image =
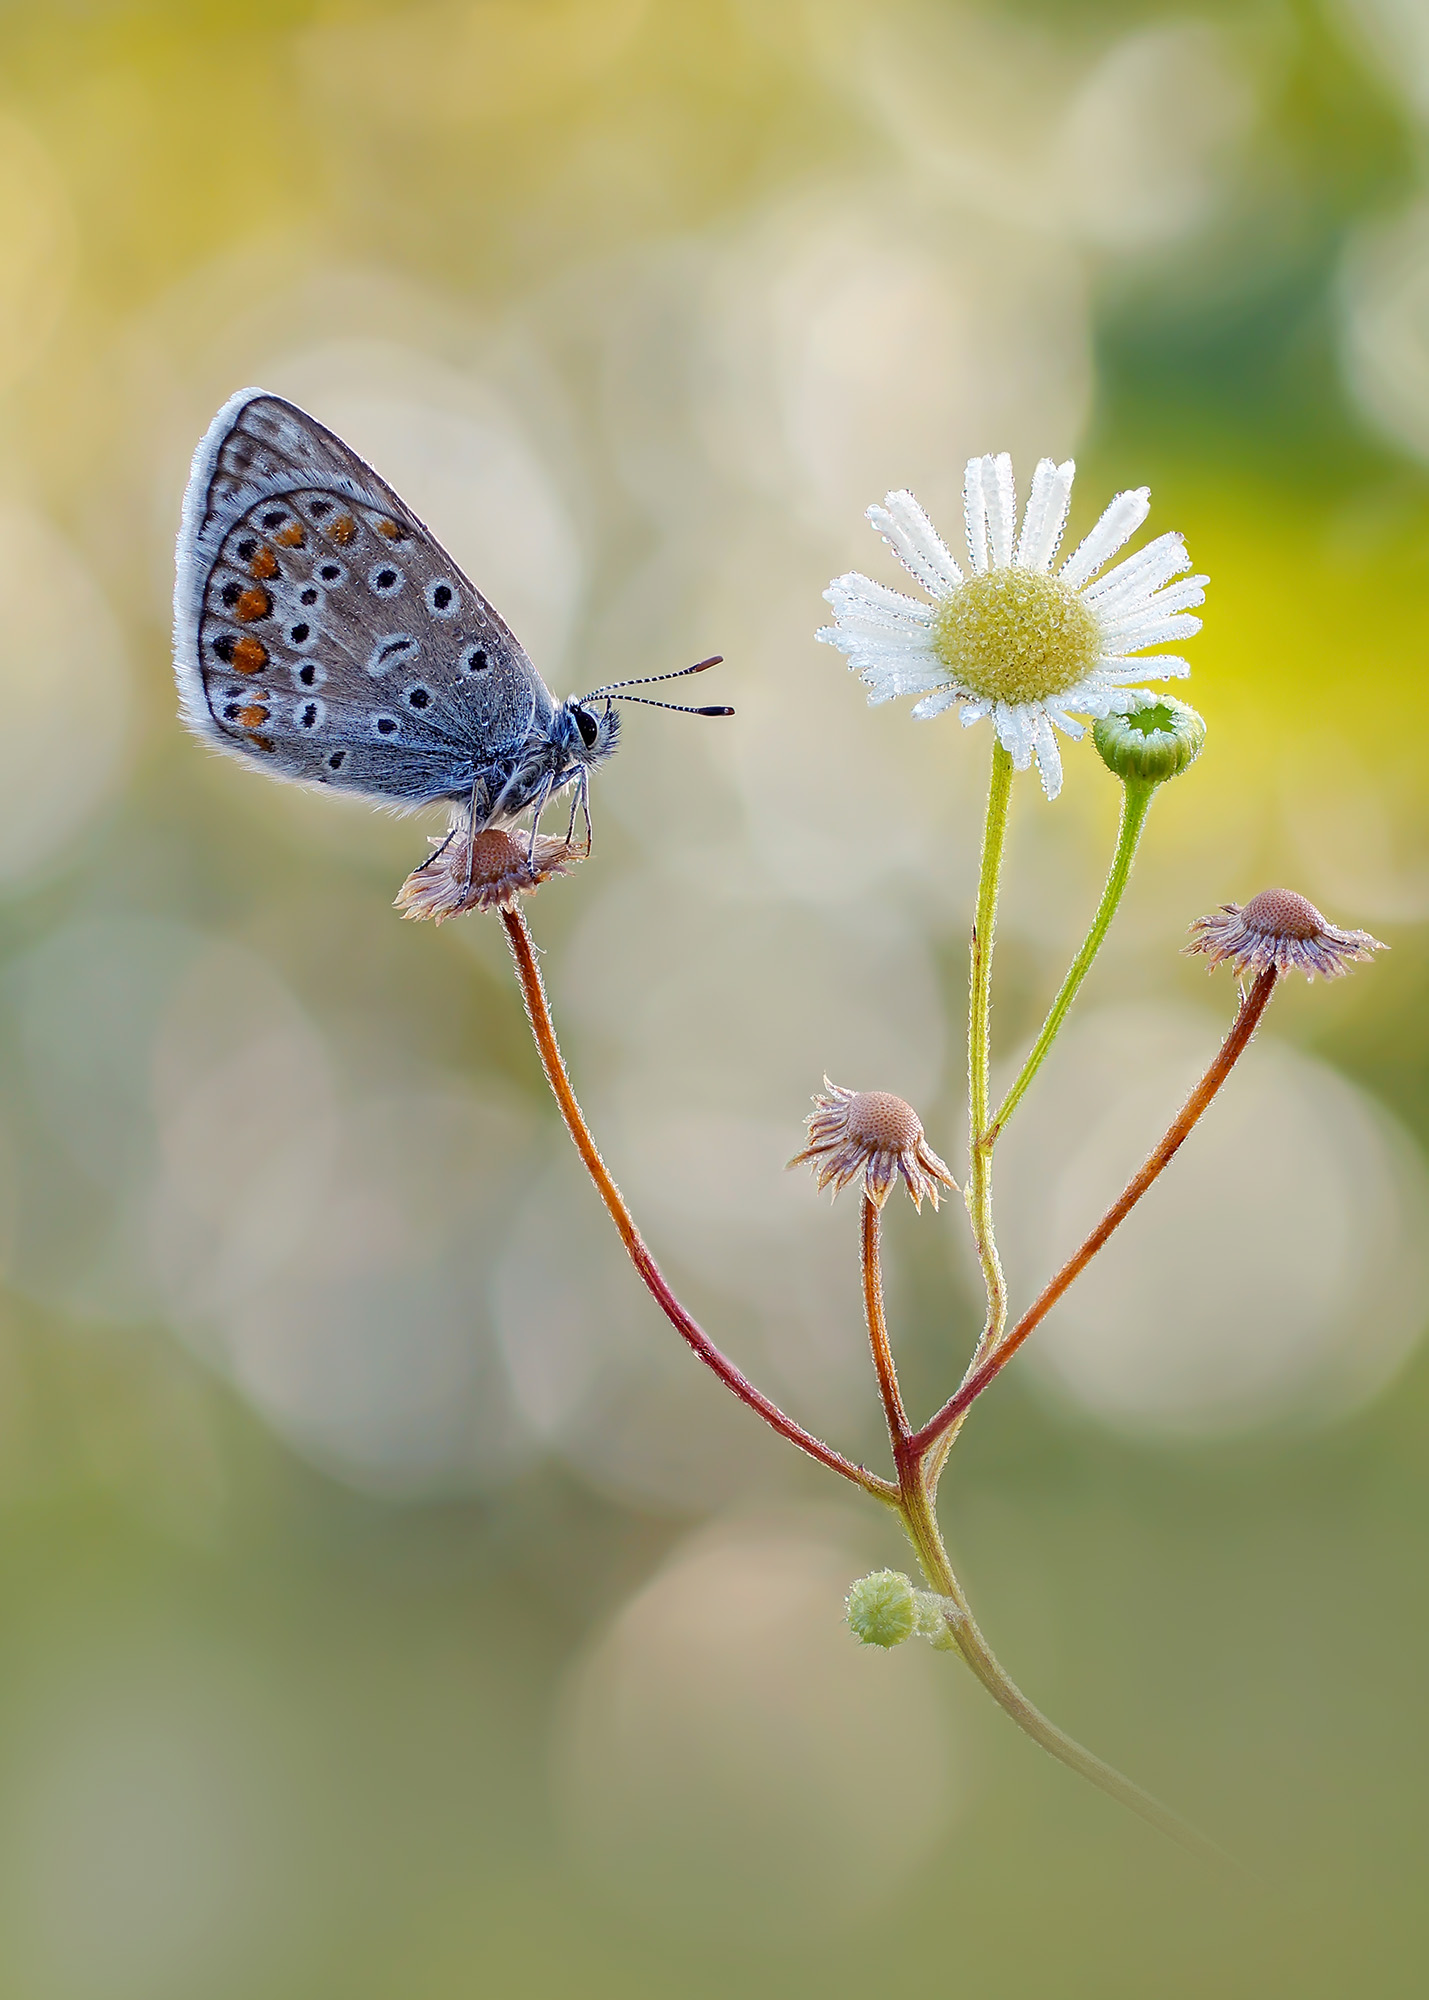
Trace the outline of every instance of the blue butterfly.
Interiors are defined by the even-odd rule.
[[[574,784],[571,822],[586,804],[589,773],[617,749],[621,717],[610,698],[628,687],[679,675],[646,676],[557,702],[512,632],[419,519],[372,469],[328,429],[286,399],[246,388],[221,408],[194,455],[177,548],[174,654],[183,720],[200,738],[289,780],[353,791],[402,807],[455,801],[470,836],[534,807],[533,830],[552,795]],[[705,707],[684,712],[727,716],[728,707]],[[679,671],[693,674],[719,662],[714,657]]]

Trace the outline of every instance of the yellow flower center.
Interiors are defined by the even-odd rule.
[[[1039,571],[1001,567],[976,576],[952,592],[940,608],[933,626],[934,652],[958,685],[974,695],[1018,705],[1043,701],[1069,692],[1092,670],[1102,651],[1101,631],[1093,614],[1072,588]]]

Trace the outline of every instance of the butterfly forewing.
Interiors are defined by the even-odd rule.
[[[375,472],[313,418],[277,397],[250,391],[225,406],[196,454],[180,542],[175,649],[187,715],[198,732],[287,776],[411,802],[463,796],[551,721],[553,699],[509,629],[419,520]]]

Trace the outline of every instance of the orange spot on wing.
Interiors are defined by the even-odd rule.
[[[263,546],[258,551],[249,565],[251,575],[259,579],[270,579],[278,575],[279,567],[275,556],[270,548]]]
[[[255,729],[268,721],[268,710],[259,704],[251,704],[240,710],[237,719],[245,729]]]
[[[272,739],[264,735],[252,734],[249,739],[253,745],[264,752],[272,754],[275,749]]]
[[[268,616],[272,607],[272,600],[265,590],[255,586],[244,590],[238,598],[233,608],[234,615],[239,622],[250,623]]]
[[[237,671],[244,674],[258,673],[268,662],[269,656],[267,650],[258,639],[250,635],[244,635],[235,642],[229,663]]]
[[[284,547],[301,547],[305,540],[305,532],[301,523],[295,520],[289,523],[275,534],[273,538],[275,542]]]
[[[334,521],[328,531],[332,540],[343,546],[349,544],[358,534],[358,522],[349,514],[343,514]]]
[[[407,539],[407,531],[392,519],[382,519],[377,524],[377,532],[388,540],[396,542]]]

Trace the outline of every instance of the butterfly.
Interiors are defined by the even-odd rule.
[[[543,808],[559,790],[575,786],[570,825],[588,804],[589,774],[616,750],[621,720],[611,698],[630,687],[706,670],[717,656],[671,674],[638,677],[557,702],[510,629],[417,516],[370,466],[315,418],[281,397],[252,387],[233,395],[217,414],[194,455],[177,546],[174,655],[182,718],[199,738],[289,780],[355,792],[403,809],[451,800],[470,838],[532,807],[532,844]],[[727,716],[726,706],[682,711]]]

